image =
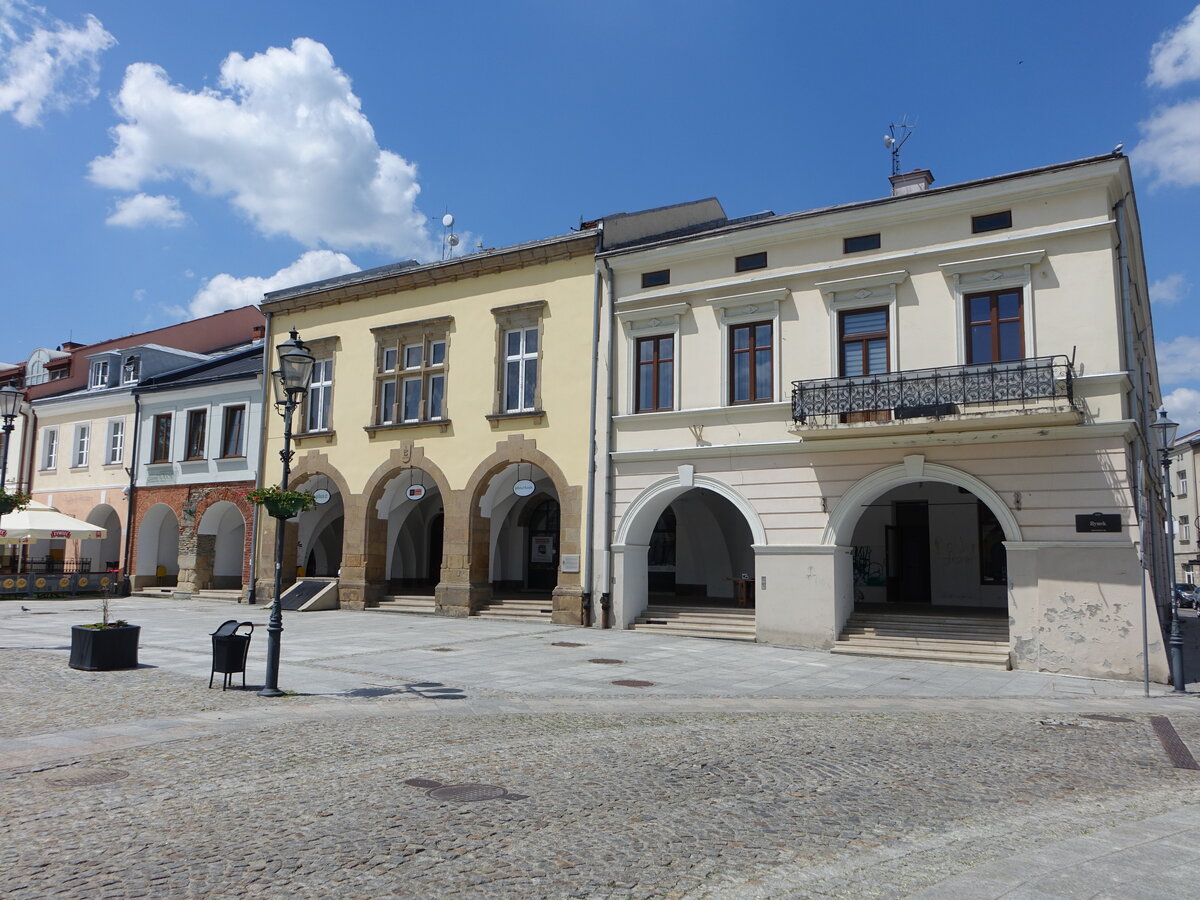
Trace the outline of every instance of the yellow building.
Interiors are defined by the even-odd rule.
[[[291,487],[314,492],[319,504],[288,523],[284,573],[337,579],[340,606],[359,609],[395,602],[459,617],[500,605],[570,624],[584,623],[584,524],[591,443],[590,406],[597,328],[594,258],[598,231],[586,231],[424,265],[403,263],[268,294],[263,305],[271,347],[295,329],[317,360],[305,404],[298,410]],[[267,416],[263,484],[278,482],[283,423],[279,416]],[[258,543],[258,596],[270,597],[274,523],[261,515],[265,530]]]

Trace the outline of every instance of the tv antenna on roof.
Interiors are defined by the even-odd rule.
[[[459,236],[450,230],[453,226],[455,220],[453,215],[448,212],[442,217],[442,223],[444,230],[442,246],[442,261],[453,255],[453,250],[460,242]]]
[[[907,123],[907,117],[905,114],[898,123],[891,123],[888,127],[888,133],[883,136],[884,146],[890,150],[892,161],[892,176],[900,174],[900,160],[899,153],[901,148],[911,136],[916,125]]]

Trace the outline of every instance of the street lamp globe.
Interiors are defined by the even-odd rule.
[[[289,395],[306,393],[310,386],[315,360],[300,340],[297,331],[293,328],[290,333],[290,339],[279,344],[277,348],[280,367],[280,377],[285,391]]]
[[[1156,433],[1158,441],[1158,447],[1163,453],[1167,453],[1173,445],[1180,425],[1168,418],[1165,408],[1160,408],[1157,420],[1150,426]]]
[[[18,413],[23,399],[23,392],[9,383],[0,388],[0,418],[3,418],[6,424],[10,424]]]

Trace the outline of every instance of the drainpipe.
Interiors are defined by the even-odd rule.
[[[597,444],[596,433],[597,398],[601,316],[602,282],[600,271],[596,268],[594,276],[593,320],[593,351],[591,364],[589,429],[589,460],[585,527],[583,593],[584,627],[590,627],[594,617],[593,608],[593,587],[595,528],[594,524]]]
[[[273,397],[269,371],[270,359],[268,339],[271,333],[272,314],[267,311],[263,339],[263,353],[260,410],[260,426],[257,430],[260,442],[255,477],[255,487],[260,487],[265,455],[266,435],[264,426],[266,405]],[[256,591],[257,583],[257,558],[260,522],[260,508],[258,504],[253,504],[250,556],[251,567],[250,586],[247,596],[247,603],[253,605],[257,603]]]
[[[132,394],[135,404],[134,426],[131,444],[131,465],[126,470],[129,477],[129,484],[127,490],[126,530],[123,563],[124,586],[121,593],[126,596],[125,587],[132,593],[131,553],[134,528],[134,508],[136,488],[139,446],[140,420],[140,395],[133,390]]]
[[[604,423],[605,428],[604,524],[603,591],[601,596],[602,628],[612,628],[612,538],[613,504],[612,425],[615,340],[612,325],[612,312],[615,301],[615,278],[611,267],[606,258],[603,262],[607,277],[609,321],[609,332]]]

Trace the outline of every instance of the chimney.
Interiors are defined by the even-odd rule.
[[[932,174],[928,169],[917,169],[908,173],[892,175],[889,179],[892,185],[892,196],[901,196],[925,191],[934,181]]]
[[[83,347],[84,345],[80,343],[71,341],[66,341],[61,344],[58,349],[63,352],[68,352]]]
[[[258,341],[263,339],[265,335],[265,325],[254,325],[252,328],[252,341]]]

